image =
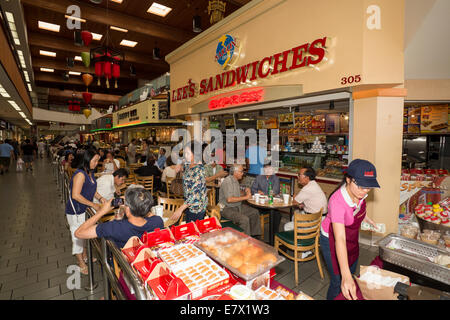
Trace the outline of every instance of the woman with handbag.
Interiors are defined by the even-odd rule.
[[[85,211],[89,206],[95,209],[96,211],[100,209],[100,204],[93,202],[94,197],[102,203],[107,202],[97,191],[97,183],[94,174],[96,168],[100,157],[96,151],[92,149],[88,149],[84,153],[78,168],[72,176],[69,187],[69,201],[67,201],[65,212],[70,229],[72,238],[72,254],[76,256],[82,274],[87,275],[88,273],[88,268],[86,264],[87,256],[86,249],[84,248],[85,240],[76,238],[74,234],[78,227],[85,222]]]

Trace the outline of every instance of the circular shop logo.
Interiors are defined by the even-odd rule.
[[[225,35],[220,38],[216,51],[216,53],[215,60],[225,69],[230,63],[233,58],[236,48],[236,40],[231,36],[229,35]]]

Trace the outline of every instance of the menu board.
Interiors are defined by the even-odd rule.
[[[321,133],[325,133],[325,115],[314,115],[312,121],[312,133],[317,133],[315,134]]]
[[[408,133],[420,133],[420,129],[421,111],[421,107],[409,107],[408,110]]]
[[[423,133],[446,133],[448,128],[448,105],[436,105],[432,106],[421,106],[421,114],[420,131]]]
[[[262,120],[257,120],[257,129],[276,129],[278,128],[277,123],[277,118],[273,117],[275,118],[271,118]]]

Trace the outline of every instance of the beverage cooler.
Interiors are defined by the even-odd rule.
[[[402,168],[418,168],[441,169],[450,169],[450,136],[446,135],[417,135],[411,136],[405,135],[403,139],[403,145]]]

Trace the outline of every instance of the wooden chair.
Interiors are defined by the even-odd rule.
[[[163,210],[166,211],[175,212],[182,204],[183,206],[184,200],[182,199],[176,199],[170,198],[158,197],[157,202],[158,205],[162,205],[163,206]],[[179,223],[180,225],[184,218],[184,213],[183,213],[180,218]]]
[[[294,213],[294,230],[276,233],[274,241],[274,245],[277,251],[278,251],[289,259],[294,261],[295,269],[295,281],[298,286],[298,262],[310,261],[316,258],[321,278],[324,278],[319,255],[319,242],[322,213],[323,209],[322,209],[318,213],[310,214]],[[281,245],[294,252],[294,256],[289,255],[287,251],[283,251],[280,247]],[[308,251],[313,251],[313,254],[304,258],[301,258],[301,254]]]
[[[121,158],[117,158],[118,162],[119,160],[120,168],[126,168],[127,166],[126,161]]]
[[[265,224],[268,223],[269,223],[270,214],[265,212],[261,212],[260,210],[260,217],[261,233],[261,237],[262,241],[264,241],[265,233]]]
[[[153,195],[154,191],[154,177],[152,176],[136,176],[136,183],[141,185]]]
[[[129,173],[134,175],[135,174],[134,171],[139,168],[143,166],[142,163],[133,163],[128,165]]]
[[[183,196],[172,194],[174,193],[170,193],[170,188],[172,181],[176,178],[172,178],[166,177],[166,194],[167,198],[182,199],[183,197]]]

